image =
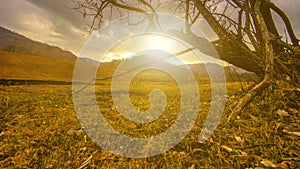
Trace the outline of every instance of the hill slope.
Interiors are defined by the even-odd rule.
[[[71,60],[66,60],[56,59],[45,56],[37,56],[25,54],[21,54],[3,51],[0,51],[0,79],[11,79],[34,80],[46,80],[67,81],[71,81],[72,79],[73,70],[75,62]]]
[[[53,58],[67,60],[75,60],[76,56],[72,53],[68,51],[65,51],[58,47],[35,41],[29,39],[24,36],[17,33],[11,31],[0,26],[0,50],[2,50],[16,53],[29,54],[39,56],[47,56]]]

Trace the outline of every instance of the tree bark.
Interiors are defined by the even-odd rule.
[[[213,43],[220,56],[221,59],[226,61],[236,66],[255,73],[260,76],[262,77],[263,75],[263,71],[262,67],[263,61],[262,57],[255,53],[250,50],[246,45],[241,42],[240,42],[232,35],[227,32],[218,22],[212,14],[205,6],[205,5],[200,2],[196,0],[194,0],[195,5],[198,10],[207,21],[210,26],[219,37],[220,39],[214,42]]]
[[[279,34],[276,26],[273,19],[271,12],[270,5],[269,5],[270,3],[266,1],[261,1],[261,4],[260,11],[263,18],[268,31],[272,34],[277,37],[279,37]]]
[[[174,30],[167,32],[169,35],[174,36],[182,40],[183,40],[192,45],[196,48],[201,52],[209,56],[229,62],[229,63],[246,70],[249,71],[253,72],[258,75],[262,77],[263,77],[264,71],[261,67],[257,62],[258,62],[257,60],[254,60],[252,56],[254,55],[253,53],[249,54],[251,52],[243,50],[240,50],[240,48],[233,48],[234,45],[225,39],[221,40],[221,39],[211,42],[206,39],[199,37],[195,35],[191,32],[189,33],[185,33]],[[260,60],[259,62],[263,62],[263,60]]]

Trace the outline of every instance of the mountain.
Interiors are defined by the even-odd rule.
[[[248,81],[249,82],[256,81],[258,80],[256,75],[254,73],[246,71],[246,70],[233,66],[226,66],[224,67],[220,65],[213,63],[203,63],[201,64],[192,64],[188,65],[189,67],[196,76],[201,77],[208,77],[208,72],[210,72],[210,75],[216,79],[214,80],[219,80],[217,79],[222,78],[222,73],[225,73],[226,81],[229,82],[230,82]]]
[[[79,62],[92,65],[97,66],[101,63],[97,61],[89,58],[85,58],[79,57],[77,58],[77,62]]]
[[[62,50],[61,48],[32,40],[24,36],[9,30],[0,26],[0,50],[16,53],[26,54],[38,56],[46,56],[52,58],[66,60],[76,60],[77,57],[72,53],[68,51]]]
[[[220,74],[223,70],[224,72],[224,67],[221,66],[217,64],[213,63],[198,63],[196,64],[188,64],[188,67],[193,71],[191,72],[195,72],[193,73],[201,76],[206,75],[207,75],[208,71],[214,74]]]
[[[98,62],[90,59],[85,58],[79,59],[72,53],[68,51],[62,50],[61,48],[32,40],[24,36],[7,29],[0,26],[0,84],[14,84],[15,82],[19,83],[24,84],[23,82],[37,83],[44,82],[51,82],[57,83],[58,81],[63,82],[68,82],[68,85],[72,80],[73,74],[76,61],[78,61],[79,66],[85,70],[92,66],[96,66]]]

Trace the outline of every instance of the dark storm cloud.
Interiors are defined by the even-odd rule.
[[[77,27],[78,28],[82,28],[83,26],[84,20],[81,14],[70,8],[74,6],[74,3],[70,0],[29,0],[31,3],[36,5],[50,13],[52,15],[63,19],[67,21],[73,26]]]

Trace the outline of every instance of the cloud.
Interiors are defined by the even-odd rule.
[[[48,18],[52,24],[52,30],[57,33],[54,37],[61,40],[61,45],[65,48],[70,49],[78,54],[81,48],[86,40],[88,36],[88,32],[84,29],[87,21],[83,19],[82,15],[73,10],[67,7],[73,6],[72,1],[68,0],[60,1],[62,0],[29,0],[29,2],[37,6],[48,14]]]
[[[81,14],[80,14],[73,10],[68,8],[73,6],[72,1],[68,0],[60,1],[62,0],[29,0],[29,2],[35,5],[41,7],[39,8],[43,9],[53,16],[57,17],[63,20],[69,21],[72,26],[78,27],[82,27],[83,18],[82,18]]]
[[[78,54],[80,50],[87,38],[87,31],[84,30],[85,22],[82,16],[75,11],[68,8],[65,6],[71,6],[70,1],[50,0],[22,0],[24,1],[17,0],[3,1],[0,7],[0,24],[6,27],[22,34],[31,38],[35,40],[42,41],[53,45],[57,45],[65,49],[69,49],[75,53]]]
[[[36,14],[39,14],[37,16],[43,17],[44,14],[43,13],[38,7],[32,5],[26,1],[22,1],[13,0],[9,1],[6,1],[1,4],[0,8],[1,16],[0,14],[1,24],[6,26],[9,27],[16,27],[14,28],[22,29],[26,28],[27,25],[28,27],[29,22],[33,21],[37,18],[33,18],[31,17],[35,15],[31,12],[34,11],[35,11]]]
[[[49,39],[52,33],[53,35],[55,32],[51,30],[52,24],[52,22],[48,20],[48,14],[37,6],[33,5],[26,1],[21,1],[13,0],[11,1],[7,1],[1,5],[0,9],[1,13],[0,17],[1,23],[4,26],[21,33],[31,38],[42,41]]]

